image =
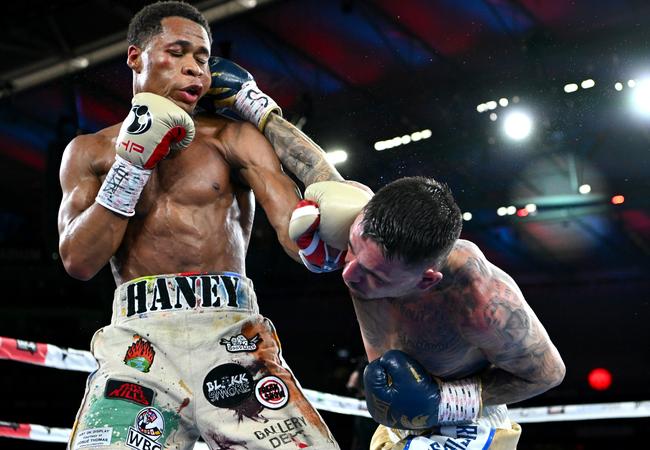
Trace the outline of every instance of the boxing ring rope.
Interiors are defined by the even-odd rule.
[[[547,406],[509,409],[510,418],[519,423],[529,423],[624,418],[633,418],[650,417],[650,401],[636,401],[632,402],[605,403]],[[91,372],[97,368],[96,360],[89,351],[62,348],[46,343],[39,343],[4,337],[0,337],[0,359],[4,359],[67,370]],[[53,428],[47,426],[0,421],[0,437],[24,439],[52,442],[67,442],[71,429]],[[369,417],[365,401],[303,388],[306,397],[317,409],[336,413]],[[206,445],[200,442],[195,445],[194,450],[209,450]]]

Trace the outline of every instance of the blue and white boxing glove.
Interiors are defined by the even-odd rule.
[[[481,408],[481,385],[477,377],[448,382],[440,382],[433,378],[419,362],[400,350],[388,350],[382,357],[371,362],[364,371],[364,385],[368,410],[375,421],[387,427],[410,430],[424,430],[437,426],[471,422],[479,416]]]
[[[273,99],[260,90],[250,73],[240,66],[233,62],[224,58],[216,57],[211,57],[209,63],[212,79],[210,88],[202,100],[201,105],[207,109],[234,119],[241,118],[254,124],[262,132],[271,113],[282,115],[281,109]]]

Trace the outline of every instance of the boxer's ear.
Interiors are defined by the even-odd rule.
[[[127,52],[127,64],[135,73],[140,73],[142,69],[142,59],[141,57],[142,53],[142,49],[134,45],[129,45]]]
[[[426,290],[434,286],[440,282],[443,277],[442,273],[432,268],[428,268],[422,273],[421,278],[417,285],[418,288],[422,290]]]

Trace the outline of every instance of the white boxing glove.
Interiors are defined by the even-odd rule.
[[[304,264],[310,271],[318,273],[336,270],[343,266],[347,249],[350,227],[372,196],[371,190],[362,185],[356,185],[349,182],[326,181],[311,184],[306,190],[304,195],[305,199],[299,202],[291,217],[289,228],[289,236],[300,248],[299,254]]]
[[[192,142],[195,133],[193,120],[184,110],[166,98],[150,93],[137,93],[133,98],[131,111],[123,123],[116,141],[116,158],[97,195],[96,202],[116,213],[130,217],[135,214],[135,206],[156,164],[168,155],[171,149],[178,150],[186,147]]]

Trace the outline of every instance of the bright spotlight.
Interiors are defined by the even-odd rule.
[[[491,121],[496,121],[498,117],[498,115],[496,113],[492,112],[489,117]]]
[[[463,220],[466,221],[470,221],[472,218],[473,217],[471,212],[464,212],[462,216]]]
[[[507,98],[500,98],[498,102],[501,107],[507,107],[509,102]]]
[[[504,131],[507,136],[516,141],[522,140],[529,136],[532,130],[532,120],[529,115],[519,111],[513,111],[505,117],[504,124]]]
[[[636,85],[636,81],[633,79],[629,79],[631,80],[628,80],[627,84],[629,88],[634,88]]]
[[[334,165],[341,163],[346,161],[348,156],[346,151],[339,149],[335,150],[333,150],[326,153],[326,157],[329,162]]]
[[[623,87],[623,84],[620,82],[616,82],[614,86],[615,90],[620,91],[622,91]]]
[[[581,82],[581,86],[583,89],[587,89],[591,88],[595,86],[595,81],[592,79],[586,79]]]
[[[564,86],[564,90],[566,93],[570,93],[574,92],[578,90],[578,85],[574,83],[569,83]]]
[[[648,79],[637,82],[636,87],[632,94],[632,102],[636,110],[640,113],[644,115],[650,115],[650,79]]]
[[[374,145],[374,149],[377,151],[382,151],[386,149],[387,147],[385,142],[383,141],[376,141]]]
[[[591,186],[588,184],[581,184],[583,185],[579,186],[579,193],[584,195],[590,193],[591,191]]]
[[[516,213],[517,209],[515,206],[511,205],[506,208],[506,214],[509,215],[513,215]]]
[[[492,110],[496,108],[497,106],[497,102],[495,101],[488,101],[486,104],[486,106],[488,110]]]
[[[425,129],[420,132],[421,134],[421,138],[423,139],[427,139],[431,137],[432,135],[432,131],[429,129]]]
[[[537,211],[537,205],[532,203],[530,204],[526,204],[525,206],[525,210],[529,213],[536,213]]]
[[[497,215],[500,216],[505,216],[507,213],[507,208],[505,207],[499,207],[497,210]]]

